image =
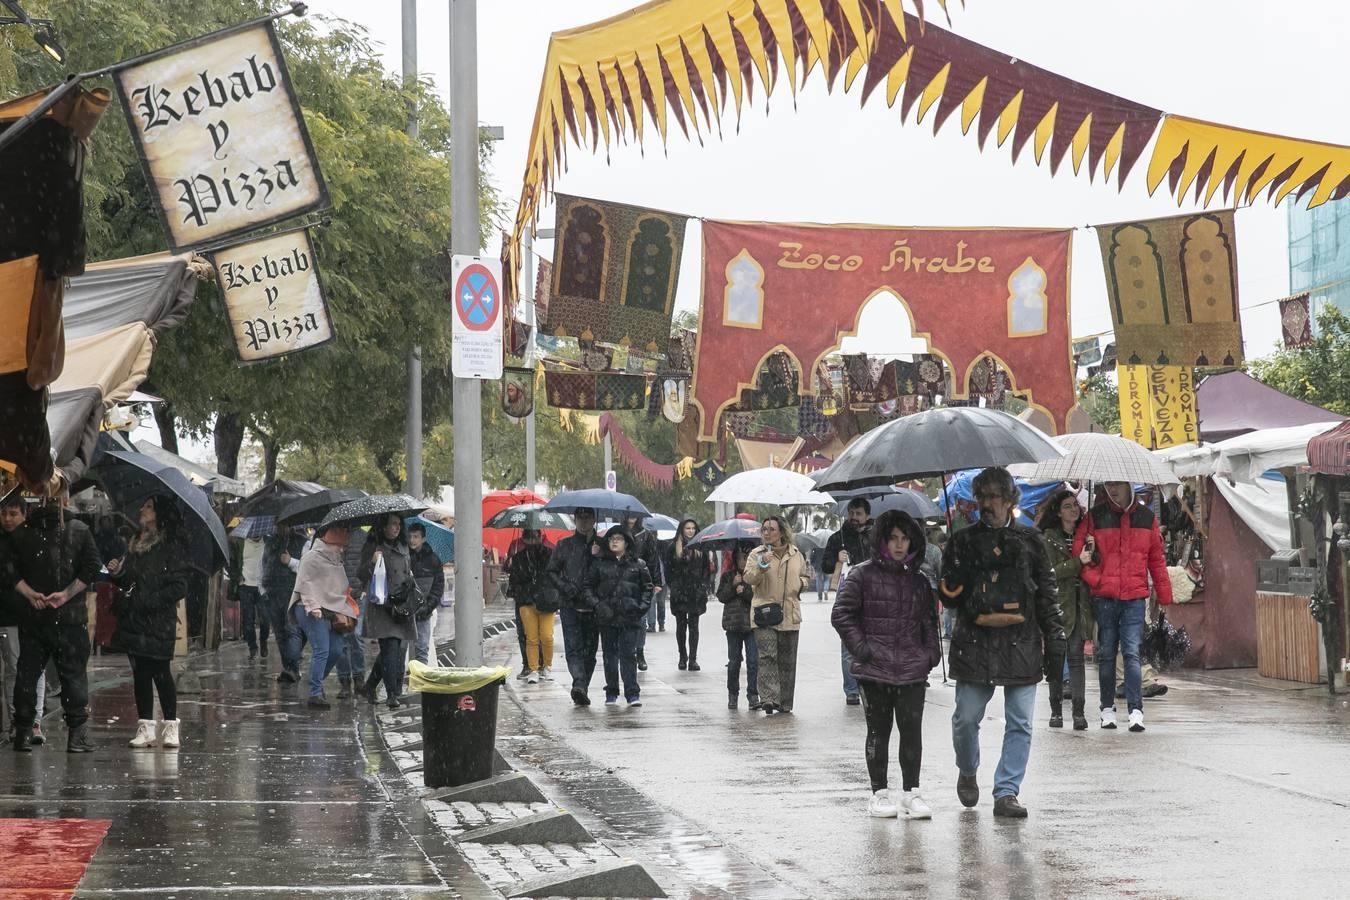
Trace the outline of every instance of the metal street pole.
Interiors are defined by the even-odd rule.
[[[405,444],[406,454],[406,483],[408,492],[417,498],[423,497],[422,401],[421,345],[413,344],[408,352],[408,389]],[[402,0],[402,72],[405,85],[411,87],[417,79],[417,0]],[[419,134],[415,105],[409,112],[407,134],[415,140]]]
[[[456,546],[455,665],[472,668],[482,664],[483,587],[482,582],[482,481],[481,384],[477,379],[453,378],[454,484]],[[450,0],[450,103],[452,159],[451,206],[452,221],[451,254],[480,255],[477,81],[476,36],[476,0]]]
[[[520,281],[527,306],[527,323],[530,339],[530,346],[526,354],[527,365],[534,366],[533,348],[537,321],[534,301],[535,293],[534,287],[536,266],[533,253],[533,239],[531,230],[527,227],[523,241],[523,271]],[[529,491],[534,492],[537,484],[536,475],[536,424],[534,403],[525,421],[526,439],[525,455],[526,477],[526,486]]]

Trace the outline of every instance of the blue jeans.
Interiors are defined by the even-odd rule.
[[[859,686],[857,681],[851,672],[851,665],[853,658],[841,641],[841,660],[843,679],[843,687],[846,697],[854,697],[859,696]]]
[[[664,588],[654,593],[652,602],[645,616],[645,624],[648,629],[654,629],[659,625],[663,628],[666,622],[667,614],[666,594],[668,589]]]
[[[1129,710],[1142,709],[1141,647],[1146,601],[1142,599],[1124,601],[1097,597],[1094,601],[1098,630],[1095,652],[1099,671],[1100,709],[1114,708],[1115,692],[1115,663],[1118,648],[1123,657],[1126,700]]]
[[[281,657],[283,670],[298,673],[302,649],[302,640],[304,633],[288,606],[289,598],[282,599],[267,597],[267,607],[272,623],[272,634]],[[303,606],[297,604],[301,615],[303,615]]]
[[[1037,685],[1004,686],[1004,711],[1005,725],[1001,756],[995,774],[994,797],[1017,796],[1025,773],[1031,747],[1032,727]],[[956,704],[952,719],[953,743],[959,772],[963,775],[975,775],[980,764],[979,730],[988,702],[993,696],[996,686],[959,681],[956,685]]]
[[[830,582],[830,576],[818,569],[815,573],[815,589],[818,596],[818,601],[824,602],[825,597],[825,593]]]
[[[606,681],[605,685],[606,697],[618,696],[621,679],[623,690],[623,696],[630,701],[640,697],[637,663],[639,647],[645,633],[645,626],[640,623],[635,625],[622,624],[605,626],[599,630],[603,651],[603,663]]]
[[[954,611],[950,608],[944,607],[942,616],[943,638],[947,639],[951,639],[954,623]]]
[[[431,642],[433,621],[431,617],[424,619],[416,619],[415,623],[416,629],[416,639],[413,657],[425,665],[429,664],[429,659],[432,648]]]
[[[310,698],[323,697],[323,682],[335,666],[339,657],[338,645],[328,620],[322,617],[314,617],[304,613],[303,608],[297,604],[296,610],[300,618],[301,626],[311,647],[311,660],[309,680]]]
[[[257,586],[241,585],[238,590],[238,596],[243,637],[252,655],[258,648],[260,639],[265,654],[269,628],[270,613],[263,595]]]
[[[562,626],[565,654],[573,690],[587,691],[594,672],[599,641],[599,632],[592,613],[581,614],[571,608],[562,608],[559,615]]]
[[[341,636],[341,651],[338,656],[336,665],[339,679],[343,681],[353,681],[359,683],[364,679],[365,669],[364,639],[358,636],[358,632],[354,631]]]
[[[726,635],[728,650],[728,666],[727,683],[729,695],[738,695],[743,652],[746,671],[746,698],[752,702],[758,699],[758,649],[753,631],[741,632],[728,631]]]

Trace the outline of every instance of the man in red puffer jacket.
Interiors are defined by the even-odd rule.
[[[1143,732],[1141,654],[1145,610],[1150,591],[1150,576],[1160,604],[1172,603],[1171,585],[1166,569],[1159,528],[1153,512],[1136,500],[1129,482],[1106,482],[1106,501],[1093,507],[1079,524],[1072,551],[1076,557],[1086,546],[1092,553],[1092,562],[1082,569],[1082,576],[1093,596],[1098,631],[1095,651],[1099,670],[1101,728],[1115,729],[1115,663],[1118,645],[1124,660],[1126,697],[1129,710],[1129,731]]]

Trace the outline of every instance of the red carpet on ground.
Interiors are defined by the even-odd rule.
[[[0,897],[16,900],[69,900],[111,825],[109,820],[59,819],[0,819]]]

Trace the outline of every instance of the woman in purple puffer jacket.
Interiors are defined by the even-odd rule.
[[[853,658],[852,671],[860,686],[867,727],[865,754],[873,794],[867,810],[873,817],[896,817],[902,809],[907,818],[931,819],[931,809],[918,793],[922,746],[922,718],[928,674],[940,659],[939,628],[934,595],[920,568],[924,560],[925,541],[921,527],[908,514],[890,510],[881,516],[873,528],[875,545],[871,560],[853,568],[840,588],[831,621]],[[892,721],[899,727],[899,755],[904,793],[898,804],[888,790],[888,758]]]

